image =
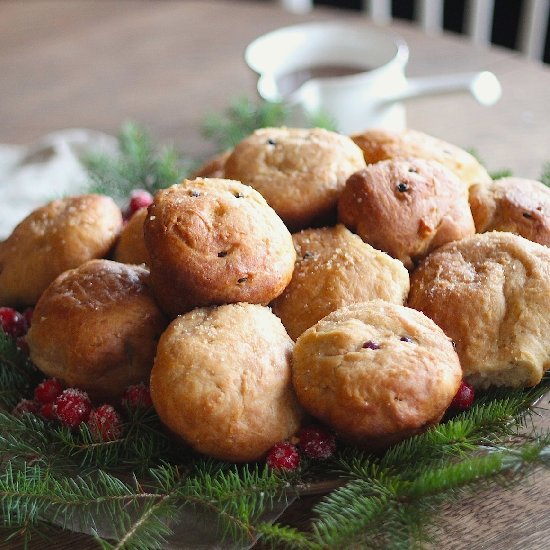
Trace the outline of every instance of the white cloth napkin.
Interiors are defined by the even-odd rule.
[[[45,135],[36,142],[26,146],[14,145],[0,145],[0,240],[6,238],[17,224],[34,209],[56,198],[85,191],[88,179],[80,160],[85,154],[99,152],[117,154],[117,140],[113,136],[87,129],[67,129]]]

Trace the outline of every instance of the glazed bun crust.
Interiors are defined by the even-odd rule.
[[[353,141],[361,148],[367,165],[390,159],[419,158],[436,161],[448,168],[462,181],[468,186],[478,183],[489,183],[492,179],[485,169],[473,155],[455,145],[416,130],[408,129],[400,132],[380,129],[372,129],[352,136]]]
[[[402,305],[408,295],[409,287],[409,275],[402,263],[368,245],[342,225],[338,223],[335,227],[304,230],[293,235],[297,258],[291,282],[284,291],[272,304],[273,312],[280,317],[290,336],[295,339],[307,329],[329,313],[344,306],[375,299],[382,299]]]
[[[291,358],[293,343],[286,333],[279,319],[263,306],[247,304],[231,304],[214,308],[200,308],[179,317],[172,322],[160,340],[150,383],[151,393],[156,411],[167,427],[195,450],[222,460],[241,462],[259,459],[276,443],[294,434],[299,427],[302,414],[296,400],[291,381]]]
[[[299,401],[309,413],[327,423],[345,440],[373,449],[379,449],[419,432],[439,421],[456,393],[461,382],[462,374],[458,358],[449,339],[437,325],[417,311],[387,302],[376,300],[366,303],[347,306],[330,314],[309,329],[298,338],[293,355],[293,380]]]
[[[33,321],[28,336],[31,359],[46,376],[59,378],[68,386],[75,386],[89,392],[93,398],[111,398],[120,396],[128,385],[147,381],[152,367],[157,342],[167,322],[153,299],[148,286],[148,270],[143,266],[132,266],[105,260],[92,260],[75,269],[67,271],[58,277],[44,292],[34,310]]]
[[[34,211],[19,224],[0,248],[0,304],[19,308],[35,304],[42,293],[55,278],[66,270],[74,268],[91,259],[104,257],[113,245],[122,227],[122,216],[119,208],[110,197],[98,195],[83,195],[54,201]]]
[[[516,387],[533,386],[540,382],[544,371],[550,367],[550,249],[510,233],[492,232],[478,235],[448,245],[431,254],[412,276],[408,306],[422,311],[433,320],[454,340],[466,379],[477,388],[484,388],[492,385]]]
[[[243,302],[267,304],[281,293],[291,279],[295,258],[292,237],[280,219],[256,190],[235,181],[201,178],[186,181],[159,192],[149,210],[144,226],[145,241],[150,256],[153,287],[157,300],[163,309],[174,316],[200,306],[216,304]]]
[[[400,260],[409,268],[434,249],[447,242],[457,240],[473,234],[475,229],[469,205],[467,188],[453,173],[437,162],[419,159],[381,161],[353,174],[347,181],[338,205],[339,220],[356,233],[366,242]]]
[[[361,151],[348,137],[322,129],[266,128],[256,131],[237,145],[225,163],[225,177],[241,181],[259,191],[292,231],[320,225],[327,225],[335,218],[336,204],[348,176],[365,166]]]
[[[134,213],[122,231],[119,238],[114,251],[113,258],[117,262],[137,265],[142,264],[149,264],[149,255],[145,243],[143,231],[143,226],[147,213],[147,208],[143,208]]]
[[[550,188],[538,181],[519,178],[503,178],[484,185],[475,185],[470,190],[470,204],[476,227],[477,232],[502,231],[514,233],[534,242],[550,247]]]

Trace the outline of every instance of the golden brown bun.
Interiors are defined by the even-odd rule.
[[[442,244],[472,235],[475,229],[468,201],[467,187],[449,170],[437,162],[421,159],[397,160],[380,161],[354,174],[347,181],[338,206],[339,221],[361,236],[364,241],[400,260],[410,269],[417,261]]]
[[[226,161],[233,150],[228,150],[208,160],[193,172],[189,177],[189,179],[200,178],[224,178],[224,170]]]
[[[491,178],[485,169],[473,155],[456,146],[421,132],[409,129],[400,132],[380,129],[372,129],[352,136],[353,141],[362,149],[366,163],[371,164],[383,160],[399,158],[422,158],[428,160],[435,160],[448,168],[469,187],[476,183],[489,183]]]
[[[475,185],[470,190],[470,204],[476,227],[478,232],[497,231],[505,231],[517,234],[537,243],[550,246],[550,189],[539,181],[517,178],[503,178],[485,185]]]
[[[465,376],[476,388],[484,388],[491,385],[517,387],[532,386],[540,382],[544,370],[550,368],[550,249],[510,233],[492,232],[478,235],[448,245],[431,254],[412,276],[409,306],[422,311],[436,322],[455,342]]]
[[[322,129],[265,128],[257,131],[237,145],[225,163],[225,177],[238,180],[253,187],[262,194],[268,203],[279,215],[290,229],[294,231],[315,225],[325,225],[334,219],[337,200],[349,175],[365,166],[361,151],[348,137]]]
[[[144,221],[147,215],[147,208],[143,208],[134,213],[122,231],[116,246],[113,257],[115,261],[123,263],[133,264],[137,265],[142,264],[149,264],[149,255],[145,243],[143,231],[143,227]]]
[[[241,302],[267,304],[281,293],[291,279],[295,258],[292,238],[282,221],[255,190],[236,181],[200,178],[188,180],[157,193],[144,224],[145,241],[150,255],[152,283],[156,298],[163,309],[174,316],[199,306]]]
[[[152,297],[147,283],[149,272],[145,266],[131,266],[107,260],[91,260],[75,269],[67,271],[58,277],[44,292],[35,308],[31,327],[28,334],[28,341],[31,359],[45,375],[61,379],[68,386],[75,386],[88,392],[92,398],[111,398],[121,395],[127,386],[147,380],[152,367],[157,341],[167,323]]]
[[[347,306],[330,314],[300,336],[297,340],[293,356],[293,381],[299,401],[307,411],[329,425],[346,440],[373,449],[382,448],[419,432],[439,421],[459,388],[462,376],[459,360],[450,340],[432,321],[417,311],[379,300]]]
[[[34,211],[21,222],[0,248],[0,304],[21,307],[35,304],[43,291],[58,275],[67,270],[78,266],[91,259],[105,256],[113,245],[122,227],[122,216],[119,208],[110,197],[96,195],[84,195],[54,201]]]
[[[156,411],[167,427],[197,451],[225,461],[240,462],[259,459],[276,443],[296,433],[302,416],[291,385],[291,358],[293,343],[286,333],[279,319],[264,306],[245,304],[232,304],[213,308],[200,308],[177,318],[162,335],[151,375],[151,393]]]
[[[336,227],[305,230],[293,235],[297,256],[292,280],[283,293],[272,304],[273,312],[280,317],[291,338],[295,339],[307,329],[329,313],[344,306],[379,298],[402,305],[408,294],[409,288],[409,275],[402,263],[371,247],[339,223]]]

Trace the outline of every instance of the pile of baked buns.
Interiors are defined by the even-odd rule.
[[[148,209],[139,210],[124,227],[119,207],[108,196],[88,195],[56,200],[30,214],[0,246],[0,304],[16,307],[36,305],[28,337],[31,359],[44,374],[87,391],[95,399],[117,398],[130,383],[149,382],[155,409],[166,427],[194,450],[224,460],[239,462],[260,459],[272,445],[292,436],[310,416],[330,426],[343,441],[377,450],[426,429],[441,419],[464,378],[476,388],[494,386],[523,387],[536,385],[550,366],[550,190],[540,182],[514,178],[493,181],[476,159],[464,150],[417,131],[370,130],[350,137],[320,129],[264,128],[253,133],[232,150],[204,165],[193,177],[157,193]]]

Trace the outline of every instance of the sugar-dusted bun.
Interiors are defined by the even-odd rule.
[[[132,216],[122,231],[115,248],[113,256],[114,260],[118,262],[138,265],[141,264],[149,264],[149,255],[145,243],[143,231],[144,221],[147,215],[147,208],[141,208]]]
[[[35,308],[31,327],[28,334],[28,342],[32,361],[45,375],[60,378],[67,386],[75,386],[87,391],[95,398],[111,398],[121,395],[127,386],[147,380],[152,366],[157,342],[167,322],[153,299],[148,286],[148,269],[143,266],[133,266],[106,260],[91,260],[77,268],[63,273],[43,293]]]
[[[486,170],[473,155],[454,145],[437,138],[415,130],[409,129],[400,132],[382,129],[372,129],[352,136],[353,141],[362,149],[367,164],[375,163],[382,160],[411,157],[437,161],[448,168],[469,187],[476,183],[487,183],[492,180]]]
[[[368,245],[342,225],[329,228],[309,229],[293,235],[297,256],[292,280],[283,293],[272,304],[274,313],[280,317],[290,336],[295,339],[307,329],[329,313],[344,306],[379,298],[402,305],[408,295],[409,287],[409,275],[402,263]]]
[[[289,437],[297,431],[302,416],[291,384],[291,358],[293,343],[278,318],[266,307],[240,303],[211,308],[200,308],[179,317],[170,325],[160,340],[150,381],[151,393],[155,408],[164,424],[197,451],[222,460],[241,462],[259,459],[276,443]]]
[[[262,194],[268,203],[279,215],[288,227],[293,231],[317,225],[325,225],[334,220],[336,209],[336,203],[348,176],[365,166],[361,151],[348,137],[322,129],[264,128],[257,131],[237,145],[225,163],[225,177],[238,180],[253,187]]]
[[[236,181],[198,178],[194,180],[188,180],[157,193],[144,224],[145,241],[149,253],[153,289],[158,302],[165,311],[174,316],[200,306],[217,304],[243,302],[267,304],[281,293],[291,279],[295,258],[295,252],[290,234],[281,220],[257,191]]]
[[[190,179],[199,178],[224,178],[225,166],[226,161],[233,150],[228,150],[209,159],[205,162],[190,175]]]
[[[484,185],[480,184],[473,186],[470,190],[470,204],[476,227],[478,232],[497,231],[506,231],[520,235],[530,240],[550,247],[550,188],[538,181],[519,178],[503,178]]]
[[[91,259],[104,257],[113,245],[122,227],[122,216],[119,208],[110,197],[96,195],[84,195],[54,201],[34,211],[21,222],[0,248],[0,304],[19,307],[35,304],[43,291],[58,275],[67,270],[78,266]]]
[[[462,376],[459,360],[451,341],[435,323],[419,312],[408,308],[380,300],[345,307],[330,314],[309,329],[298,338],[293,355],[293,381],[299,401],[308,412],[328,424],[345,440],[373,449],[383,448],[417,433],[439,421],[459,388]]]
[[[397,159],[379,162],[353,174],[347,181],[338,206],[339,220],[372,246],[383,251],[400,260],[409,268],[435,248],[447,242],[460,239],[473,234],[475,229],[468,201],[468,191],[466,185],[444,166],[434,161],[419,159],[401,160]]]
[[[491,385],[516,387],[533,386],[540,382],[544,370],[550,368],[550,249],[510,233],[492,232],[478,235],[448,245],[431,254],[412,276],[408,305],[422,311],[436,322],[455,343],[465,376],[475,387],[484,388]]]

